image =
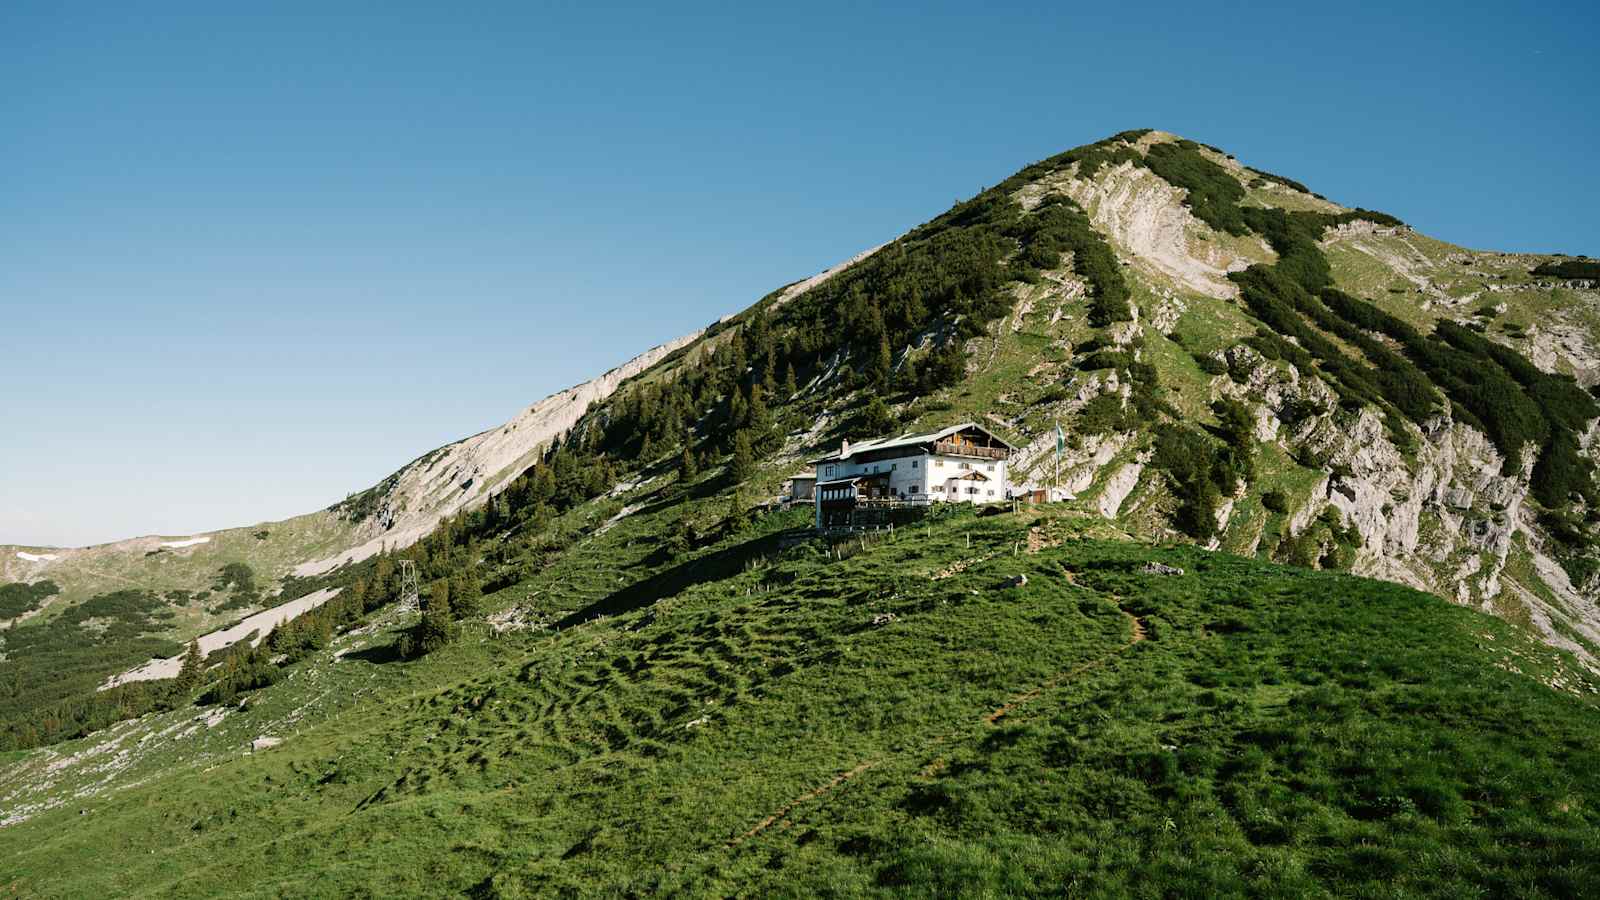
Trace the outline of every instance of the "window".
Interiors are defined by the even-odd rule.
[[[988,496],[994,496],[995,492],[991,489],[987,491]]]
[[[894,472],[897,468],[897,464],[891,464],[890,472]]]
[[[943,467],[944,464],[942,460],[935,460],[933,464],[937,467]]]
[[[835,472],[834,466],[827,466],[825,472],[825,476],[833,476]]]
[[[921,485],[911,485],[909,491],[913,494],[921,493]]]
[[[994,469],[994,464],[991,463],[986,466],[987,471],[993,471]]]
[[[911,468],[914,469],[918,468],[918,460],[911,460]]]
[[[966,462],[962,462],[958,464],[960,469],[967,470],[971,468],[971,464]]]

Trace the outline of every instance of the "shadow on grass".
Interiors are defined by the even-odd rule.
[[[675,594],[695,584],[726,579],[739,573],[750,560],[777,553],[788,539],[809,533],[810,529],[793,529],[770,534],[690,560],[623,588],[565,617],[555,625],[562,630],[602,616],[615,616],[645,607],[659,599]]]
[[[397,647],[398,639],[383,644],[375,645],[362,650],[345,654],[343,659],[360,661],[378,665],[404,661]]]

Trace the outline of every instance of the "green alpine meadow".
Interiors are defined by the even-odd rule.
[[[1366,196],[1350,207],[1211,145],[1139,128],[1032,163],[925,223],[518,412],[503,425],[429,451],[372,487],[290,520],[82,547],[0,546],[0,897],[857,897],[1600,897],[1600,272],[1589,258],[1467,249],[1425,236]]]

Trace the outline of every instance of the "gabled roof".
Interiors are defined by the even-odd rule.
[[[991,430],[971,421],[950,426],[938,431],[868,439],[850,443],[848,454],[836,453],[810,461],[812,464],[841,461],[861,453],[934,442],[966,429],[976,429],[981,431],[997,444],[1008,449],[1015,449],[1013,445],[997,436]]]

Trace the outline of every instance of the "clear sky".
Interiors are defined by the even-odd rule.
[[[1478,248],[1600,254],[1600,76],[1596,4],[1174,3],[867,5],[782,4],[783,8],[436,3],[11,3],[0,9],[0,541],[68,545],[247,524],[323,507],[435,446],[500,423],[521,407],[903,231],[1035,160],[1128,128],[1157,127],[1223,147],[1248,163],[1300,180],[1337,201],[1388,210],[1434,236]]]

